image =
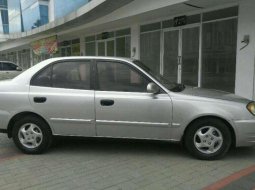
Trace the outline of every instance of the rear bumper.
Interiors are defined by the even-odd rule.
[[[237,147],[246,146],[255,146],[255,120],[238,120],[240,121],[235,121],[236,140],[236,145]]]

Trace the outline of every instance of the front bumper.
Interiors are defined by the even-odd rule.
[[[255,120],[241,120],[233,122],[235,123],[236,141],[236,145],[237,147],[248,146],[255,146]]]

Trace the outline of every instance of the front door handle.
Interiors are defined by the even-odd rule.
[[[105,100],[101,100],[100,102],[102,106],[110,106],[114,105],[114,100],[110,100],[106,99]]]
[[[45,103],[47,99],[46,97],[34,97],[34,102],[37,103]]]

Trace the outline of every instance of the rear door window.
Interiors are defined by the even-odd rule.
[[[64,62],[59,62],[49,66],[40,72],[32,79],[31,84],[33,86],[41,86],[48,87],[61,88],[74,89],[89,90],[91,89],[90,85],[91,81],[90,67],[90,61],[66,61]]]

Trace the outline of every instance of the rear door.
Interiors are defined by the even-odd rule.
[[[61,61],[52,64],[34,76],[31,82],[29,97],[32,105],[35,110],[45,118],[47,119],[53,130],[54,134],[58,135],[77,136],[95,136],[95,122],[94,99],[94,91],[91,86],[92,82],[91,65],[91,60],[70,60],[66,61]]]

